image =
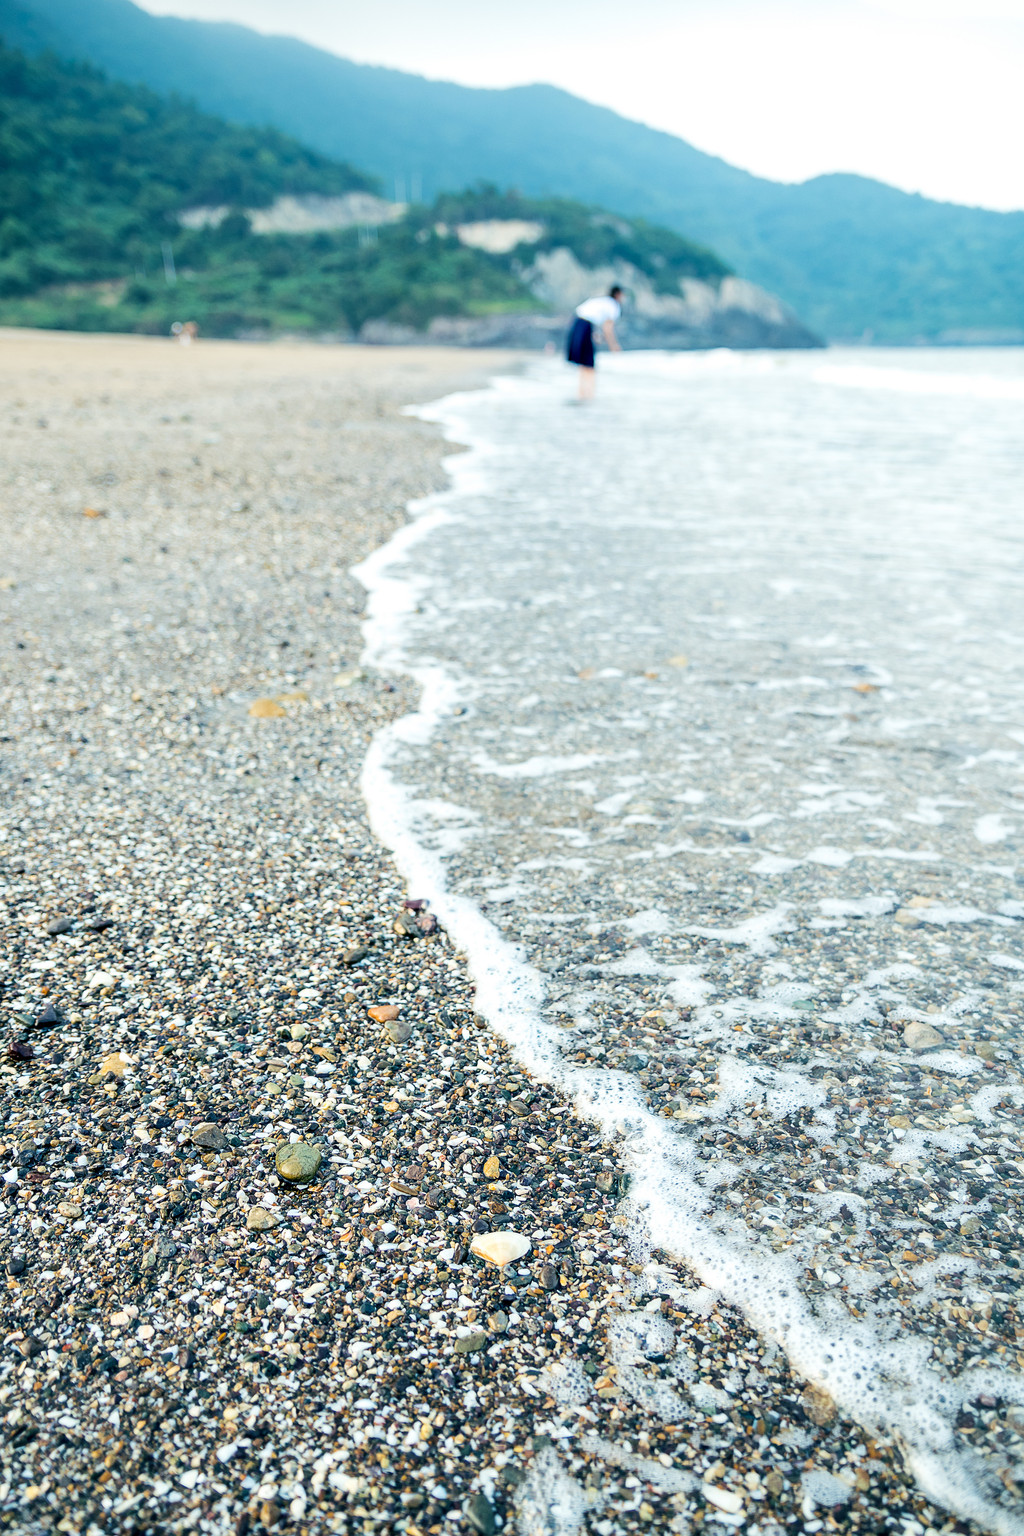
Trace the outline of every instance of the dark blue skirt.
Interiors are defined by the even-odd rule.
[[[576,317],[568,336],[567,351],[567,361],[585,368],[593,369],[595,365],[595,357],[593,327],[589,321]]]

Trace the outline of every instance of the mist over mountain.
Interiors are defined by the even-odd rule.
[[[534,85],[505,90],[475,89],[348,61],[296,40],[264,36],[243,27],[151,16],[127,0],[0,0],[0,33],[12,46],[90,60],[122,79],[193,97],[202,108],[238,122],[273,126],[377,176],[389,192],[397,180],[426,199],[483,179],[534,196],[566,196],[658,222],[718,251],[743,276],[775,292],[813,328],[835,339],[861,338],[890,341],[1024,340],[1024,213],[1000,213],[931,201],[859,176],[832,174],[793,187],[755,177],[687,144],[550,86]]]

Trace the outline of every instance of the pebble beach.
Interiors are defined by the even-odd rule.
[[[373,737],[416,705],[402,679],[362,666],[364,591],[350,571],[404,524],[407,503],[445,486],[441,434],[402,410],[519,367],[511,354],[164,341],[2,333],[0,391],[7,430],[0,474],[0,952],[3,1347],[0,1353],[0,1524],[24,1533],[367,1532],[617,1536],[632,1531],[971,1532],[919,1494],[894,1437],[869,1436],[715,1294],[635,1231],[627,1159],[555,1089],[531,1077],[480,1015],[463,955],[370,833],[358,780]],[[1018,1293],[1005,1277],[986,1303],[935,1307],[940,1343],[976,1369],[1018,1348]],[[656,1053],[651,1102],[686,1121],[683,1062],[662,1058],[663,1016],[638,979],[636,1001],[599,1042],[638,1073]],[[961,1429],[986,1448],[1009,1531],[1020,1504],[1008,1457],[1024,1433],[1024,1410],[996,1398],[982,1379]],[[1000,1091],[1018,1082],[1010,1018],[967,1022],[962,1037]],[[556,934],[548,964],[610,966],[627,945],[602,936],[588,953]],[[1016,1258],[1018,1226],[1003,1240],[982,1219],[961,1234],[981,1264]],[[810,1192],[821,1148],[795,1125],[783,1150]],[[839,1111],[861,1088],[838,1053],[824,1083]],[[1009,1108],[989,1126],[993,1170],[1014,1155]],[[903,1237],[891,1244],[894,1287],[916,1255]],[[856,1227],[853,1211],[837,1210],[828,1241],[839,1248]],[[928,905],[907,886],[902,927],[914,931]],[[899,1083],[888,1085],[890,1124],[911,1126]],[[922,1196],[910,1180],[895,1189],[901,1216]],[[687,1052],[685,1082],[715,1061]],[[963,1102],[936,1086],[936,1115]]]

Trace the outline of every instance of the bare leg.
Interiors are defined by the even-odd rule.
[[[596,371],[592,368],[580,367],[579,372],[579,389],[578,398],[582,401],[594,398],[596,379]]]

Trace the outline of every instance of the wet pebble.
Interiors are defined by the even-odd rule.
[[[291,1183],[308,1183],[313,1179],[321,1166],[322,1153],[319,1148],[303,1142],[287,1142],[278,1147],[275,1156],[276,1169],[280,1177]]]
[[[478,1491],[466,1502],[465,1511],[467,1520],[471,1527],[481,1536],[494,1536],[496,1525],[494,1511],[489,1499],[482,1491]]]
[[[248,1230],[258,1232],[274,1230],[280,1223],[280,1217],[275,1213],[260,1206],[254,1206],[249,1209],[246,1218],[246,1226]]]
[[[457,1354],[466,1354],[476,1352],[486,1347],[489,1341],[487,1333],[482,1330],[474,1330],[456,1337],[454,1347]]]
[[[915,1052],[923,1052],[940,1047],[945,1044],[944,1036],[933,1026],[919,1020],[911,1020],[905,1026],[903,1032],[903,1039],[907,1046]]]
[[[194,1128],[192,1134],[192,1140],[195,1145],[205,1150],[214,1151],[222,1151],[227,1148],[229,1144],[227,1136],[219,1126],[212,1122],[204,1122]]]

